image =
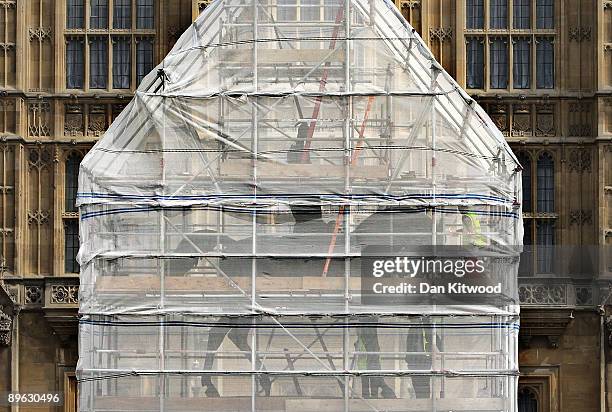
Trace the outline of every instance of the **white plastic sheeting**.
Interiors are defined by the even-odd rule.
[[[501,135],[483,110],[440,67],[422,41],[390,2],[379,0],[218,0],[205,9],[156,70],[145,78],[133,100],[82,162],[78,198],[81,212],[79,374],[81,411],[404,411],[514,411],[516,407],[518,314],[516,278],[522,227],[520,208],[520,166]],[[489,275],[504,285],[502,300],[475,302],[371,302],[364,298],[362,256],[369,247],[410,248],[467,246],[490,259]]]

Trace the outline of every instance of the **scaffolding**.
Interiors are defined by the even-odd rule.
[[[79,345],[79,411],[515,411],[519,310],[515,281],[522,235],[520,165],[488,116],[437,63],[421,38],[389,1],[378,0],[217,0],[188,28],[162,63],[144,79],[134,98],[82,162],[79,180],[81,247],[78,257],[81,267]],[[489,257],[494,277],[504,285],[502,300],[475,302],[370,302],[364,294],[363,252],[374,246],[395,250],[468,246]]]

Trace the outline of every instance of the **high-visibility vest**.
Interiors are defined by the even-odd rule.
[[[486,245],[486,239],[481,233],[481,227],[480,222],[476,214],[472,213],[466,213],[466,215],[470,220],[473,229],[473,233],[468,234],[464,233],[464,244],[467,244],[475,246],[481,247]],[[469,239],[469,243],[465,241]]]

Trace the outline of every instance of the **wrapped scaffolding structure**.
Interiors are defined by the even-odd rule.
[[[133,100],[86,157],[81,166],[78,201],[81,210],[79,365],[80,411],[512,411],[516,409],[518,315],[516,279],[522,232],[520,206],[521,168],[504,139],[483,110],[444,72],[418,35],[387,0],[217,0],[188,29],[156,70],[145,77]],[[470,262],[485,255],[488,271],[480,279],[501,288],[495,299],[421,295],[416,298],[370,297],[366,286],[374,279],[368,261],[400,253],[423,258],[444,256],[448,248],[460,248]]]

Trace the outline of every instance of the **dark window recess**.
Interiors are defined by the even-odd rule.
[[[554,29],[554,0],[536,0],[536,27],[539,29]]]
[[[466,9],[466,28],[471,29],[484,29],[484,0],[467,0]]]
[[[506,29],[508,26],[508,0],[490,0],[490,28],[495,29]]]
[[[534,256],[533,253],[533,242],[532,238],[533,234],[533,220],[529,219],[524,219],[523,222],[524,227],[523,246],[523,250],[520,256],[519,271],[519,276],[534,276],[533,263]]]
[[[482,89],[484,86],[484,46],[483,39],[479,38],[470,38],[467,43],[467,88]]]
[[[65,244],[64,250],[65,254],[64,258],[65,262],[65,273],[79,273],[80,270],[79,265],[76,260],[79,248],[79,230],[78,219],[64,219],[65,240],[64,238]]]
[[[508,45],[506,39],[495,39],[491,41],[490,50],[490,78],[491,88],[496,89],[508,88]]]
[[[65,212],[77,212],[76,202],[77,196],[79,167],[82,159],[80,155],[73,153],[67,159],[65,165]]]
[[[551,219],[541,219],[537,221],[537,243],[536,247],[537,265],[537,273],[553,273],[554,253],[554,221]]]
[[[90,43],[90,89],[103,89],[107,87],[108,63],[107,38],[93,38]]]
[[[531,389],[527,387],[520,387],[518,391],[518,412],[539,412],[538,405],[538,399],[536,393]]]
[[[548,38],[539,38],[536,40],[537,44],[536,55],[537,61],[536,66],[537,76],[537,88],[544,89],[550,89],[554,88],[554,80],[555,76],[554,63],[554,44],[552,39]]]
[[[116,29],[127,29],[131,28],[131,0],[114,0],[113,13],[113,27]]]
[[[90,0],[90,28],[95,29],[108,29],[108,0]]]
[[[514,0],[513,5],[513,24],[515,29],[529,29],[531,25],[531,0]]]
[[[66,52],[66,87],[69,89],[82,89],[84,82],[84,59],[83,40],[79,39],[70,39],[67,41]]]
[[[522,191],[523,197],[522,202],[523,212],[532,212],[532,185],[531,181],[532,177],[532,165],[530,156],[526,153],[522,152],[518,154],[518,159],[520,163],[523,168],[522,173]]]
[[[118,39],[114,39],[113,46],[113,88],[118,89],[130,89],[131,58],[130,43],[130,38],[120,38]]]
[[[554,202],[554,161],[552,157],[549,153],[542,153],[537,160],[537,212],[550,213],[554,212],[555,205]]]
[[[154,0],[137,0],[136,11],[136,23],[137,29],[154,29]]]
[[[84,28],[84,0],[67,0],[67,14],[66,27],[69,29],[80,29]]]
[[[149,39],[142,39],[137,42],[137,60],[136,64],[137,74],[137,83],[139,84],[143,79],[153,68],[153,41]]]
[[[514,66],[513,79],[513,86],[517,89],[528,89],[531,85],[531,45],[529,39],[519,39],[514,41],[513,46],[513,62]]]

